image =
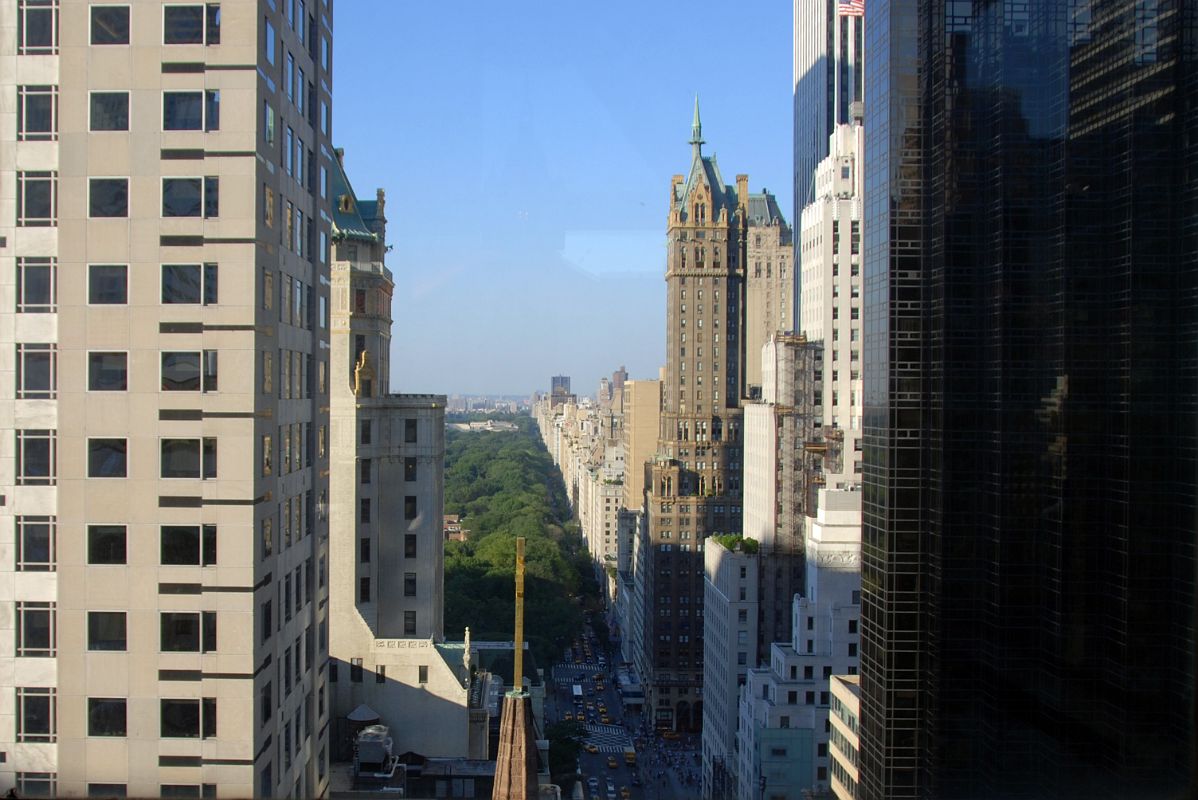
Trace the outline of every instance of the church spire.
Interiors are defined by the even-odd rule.
[[[692,137],[690,141],[693,147],[695,157],[701,156],[701,146],[705,143],[701,135],[701,127],[698,98],[696,94],[695,100],[693,121],[692,126]]]

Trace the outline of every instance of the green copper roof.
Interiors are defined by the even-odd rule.
[[[359,203],[343,167],[340,150],[334,160],[333,169],[330,179],[330,190],[332,195],[333,237],[335,241],[350,239],[373,242],[377,240],[377,235],[373,233],[363,217],[362,208],[363,204]],[[373,219],[376,213],[377,203],[370,201],[370,214],[368,218]]]

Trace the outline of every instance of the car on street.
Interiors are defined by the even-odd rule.
[[[617,769],[617,762],[614,756],[609,756],[607,759],[607,765],[609,769]]]
[[[584,749],[589,753],[593,754],[599,752],[596,744],[592,743],[587,743]]]

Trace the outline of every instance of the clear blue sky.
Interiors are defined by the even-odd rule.
[[[392,375],[395,391],[524,394],[548,389],[550,375],[569,374],[578,393],[594,393],[600,377],[625,364],[632,378],[655,377],[664,359],[664,244],[670,177],[687,170],[693,98],[699,94],[706,153],[716,153],[726,183],[747,172],[752,190],[770,189],[791,222],[792,4],[779,2],[513,2],[418,3],[407,0],[338,0],[334,25],[334,142],[346,151],[346,168],[359,196],[371,199],[377,186],[387,190],[391,269],[396,279]]]

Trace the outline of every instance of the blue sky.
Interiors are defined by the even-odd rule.
[[[389,266],[395,275],[392,389],[409,392],[526,394],[547,389],[551,374],[571,374],[575,392],[594,393],[600,377],[625,364],[632,378],[655,377],[664,359],[664,236],[671,175],[687,171],[693,98],[699,95],[707,153],[716,153],[726,182],[748,172],[751,190],[771,189],[791,221],[791,4],[682,2],[471,2],[417,3],[406,0],[338,0],[334,25],[334,142],[346,150],[346,168],[359,196],[371,199],[377,186],[387,191]]]

